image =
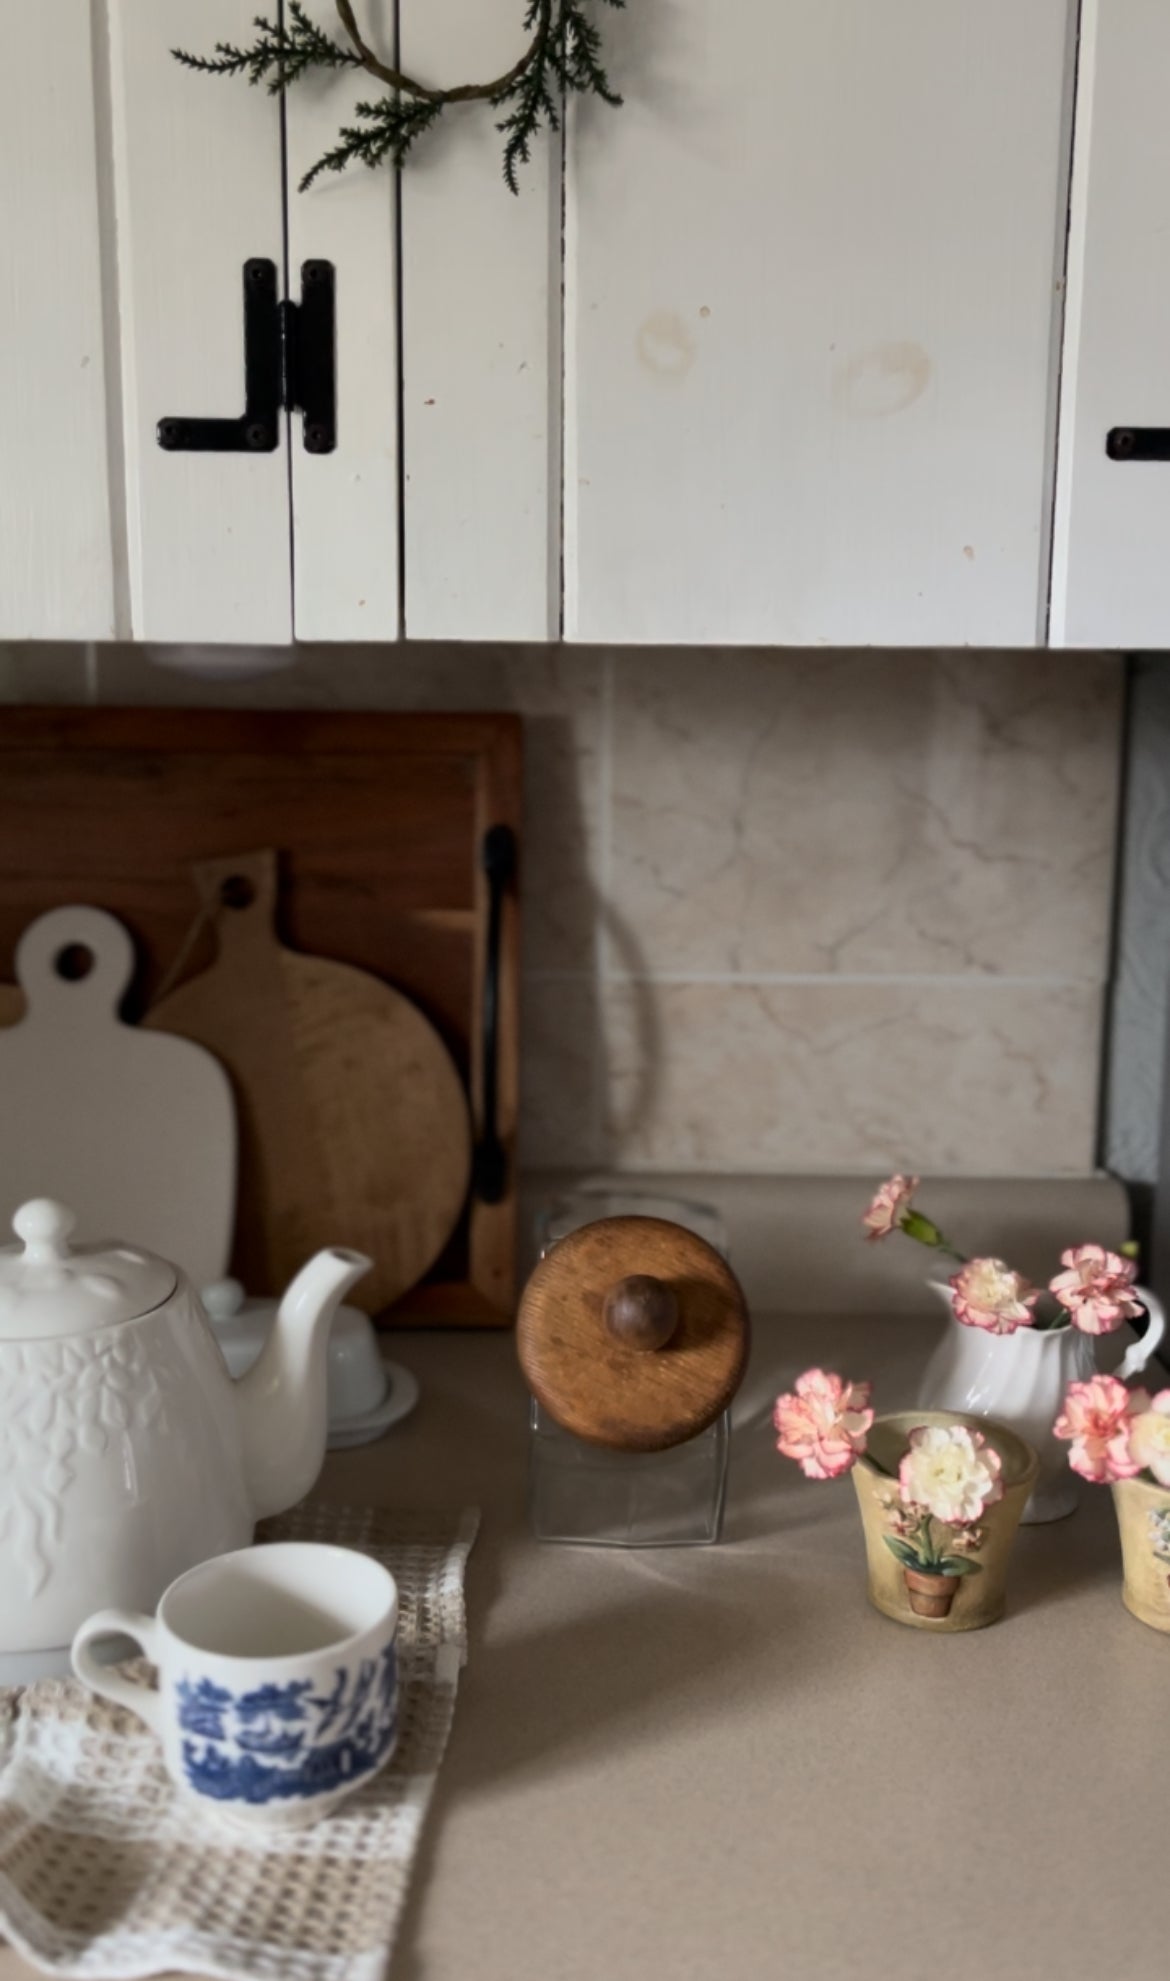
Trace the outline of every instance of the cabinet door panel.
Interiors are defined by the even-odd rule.
[[[114,158],[117,211],[131,609],[135,637],[152,641],[265,643],[286,641],[291,634],[288,472],[284,433],[275,453],[166,453],[157,445],[156,424],[164,414],[236,417],[244,407],[242,269],[249,256],[284,264],[279,102],[237,80],[192,75],[171,58],[176,45],[207,53],[217,39],[240,42],[247,22],[235,0],[110,0]]]
[[[1166,82],[1170,72],[1170,11],[1163,0],[1084,0],[1070,235],[1068,311],[1063,372],[1051,630],[1054,645],[1153,648],[1170,647],[1170,461],[1114,461],[1106,455],[1106,437],[1113,427],[1170,427],[1170,128],[1166,114]]]
[[[565,630],[575,640],[1033,645],[1046,601],[1054,322],[1062,256],[1071,0],[880,0],[676,0],[668,10],[636,6],[604,23],[612,70],[627,98],[620,112],[585,104],[572,121],[566,210]]]
[[[334,74],[311,73],[288,92],[286,105],[288,226],[290,295],[299,301],[302,263],[313,256],[331,260],[336,270],[337,445],[331,455],[305,453],[300,415],[290,425],[294,545],[294,614],[297,639],[328,641],[397,640],[400,616],[397,275],[395,178],[391,169],[351,166],[342,175],[322,174],[303,195],[297,188],[305,172],[336,142],[339,125],[352,122],[353,104],[377,94],[377,83],[361,71],[343,69]],[[392,57],[391,8],[366,2],[360,12],[366,38],[384,60]],[[333,0],[312,0],[306,11],[336,39],[343,39]]]
[[[521,175],[518,198],[501,185],[499,112],[483,103],[451,108],[408,166],[402,179],[403,385],[406,633],[419,638],[542,640],[555,636],[559,625],[560,213],[559,138],[542,137]],[[399,0],[403,66],[424,80],[451,84],[491,78],[509,68],[523,49],[522,8],[507,0]]]
[[[4,211],[4,251],[0,261],[0,372],[5,380],[3,437],[0,441],[0,638],[110,639],[115,629],[106,421],[101,253],[90,0],[62,0],[52,7],[21,5],[4,9],[5,50],[0,69],[0,203]]]

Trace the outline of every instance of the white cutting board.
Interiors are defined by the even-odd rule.
[[[14,961],[26,1008],[18,1022],[0,1030],[0,1243],[5,1242],[14,1212],[31,1197],[53,1197],[77,1213],[76,1239],[119,1239],[150,1250],[180,1266],[199,1288],[226,1275],[230,1256],[236,1188],[236,1125],[229,1079],[213,1056],[195,1043],[126,1025],[117,1014],[135,965],[132,943],[122,923],[103,911],[78,905],[54,910],[32,923],[20,940]],[[62,953],[75,947],[93,958],[88,974],[70,982],[55,967]]]

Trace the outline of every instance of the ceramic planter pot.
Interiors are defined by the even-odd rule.
[[[1140,1477],[1112,1484],[1112,1492],[1120,1533],[1123,1561],[1123,1601],[1131,1613],[1146,1625],[1163,1632],[1170,1632],[1170,1490]]]
[[[869,1433],[867,1454],[858,1461],[852,1473],[865,1535],[869,1598],[875,1607],[893,1620],[921,1629],[942,1632],[963,1632],[992,1624],[1003,1614],[1008,1560],[1023,1510],[1036,1482],[1040,1462],[1032,1447],[1006,1426],[969,1413],[923,1410],[878,1417]],[[985,1510],[973,1531],[932,1522],[929,1532],[930,1551],[924,1560],[919,1535],[905,1533],[906,1519],[898,1494],[898,1466],[907,1449],[911,1430],[920,1426],[950,1426],[959,1424],[980,1432],[1002,1461],[1003,1497]]]
[[[1052,1429],[1070,1382],[1088,1380],[1098,1371],[1097,1340],[1069,1325],[1058,1329],[1021,1328],[1002,1336],[958,1322],[953,1315],[952,1290],[945,1282],[928,1282],[951,1316],[945,1333],[926,1366],[917,1396],[923,1408],[975,1413],[1008,1426],[1036,1450],[1040,1473],[1022,1517],[1028,1523],[1054,1521],[1074,1511],[1078,1503],[1078,1485],[1069,1467],[1067,1445],[1055,1439]],[[1144,1336],[1130,1347],[1117,1373],[1124,1382],[1141,1373],[1163,1336],[1166,1320],[1160,1302],[1143,1287],[1134,1288],[1150,1316]]]

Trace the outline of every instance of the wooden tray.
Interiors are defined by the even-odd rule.
[[[14,944],[28,921],[49,908],[75,901],[107,909],[127,923],[139,950],[140,968],[125,1007],[131,1017],[151,1002],[189,932],[198,907],[190,863],[268,845],[281,851],[279,930],[290,946],[375,972],[414,999],[442,1032],[468,1085],[477,1135],[482,1125],[484,977],[487,951],[488,891],[481,860],[485,834],[493,826],[520,827],[521,724],[518,716],[10,709],[0,714],[0,974],[11,979]],[[510,1324],[515,1292],[516,1157],[519,925],[515,883],[504,898],[500,947],[497,1123],[507,1162],[505,1196],[494,1204],[472,1197],[456,1237],[426,1281],[386,1316],[395,1323]],[[206,932],[188,955],[180,981],[209,966],[215,949]]]

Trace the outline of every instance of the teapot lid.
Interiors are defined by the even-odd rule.
[[[70,1246],[68,1240],[76,1221],[75,1213],[47,1198],[23,1204],[12,1220],[21,1245],[0,1248],[0,1341],[43,1339],[92,1332],[145,1315],[168,1299],[177,1284],[177,1269],[151,1254],[120,1244]]]

